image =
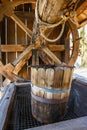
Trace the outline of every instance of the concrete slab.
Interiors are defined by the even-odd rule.
[[[7,86],[2,98],[1,97],[0,104],[0,130],[2,130],[4,125],[7,113],[8,109],[11,99],[12,95],[14,91],[14,84],[9,84],[11,85]]]
[[[87,117],[82,117],[80,118],[74,119],[61,122],[52,124],[46,125],[40,127],[30,128],[25,130],[87,130]]]

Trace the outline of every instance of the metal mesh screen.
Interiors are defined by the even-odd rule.
[[[21,85],[23,86],[16,86],[16,92],[15,94],[13,106],[9,117],[7,126],[6,130],[21,130],[30,128],[35,127],[39,127],[37,126],[45,125],[41,123],[34,119],[31,113],[31,93],[30,95],[31,90],[30,85],[23,85],[25,86]],[[71,107],[71,110],[69,107],[69,111],[67,108],[67,111],[64,117],[64,120],[76,118],[78,116],[73,113],[73,109],[72,108],[74,107]]]

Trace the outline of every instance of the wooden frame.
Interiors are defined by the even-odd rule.
[[[65,48],[64,45],[48,45],[50,44],[43,46],[40,45],[44,42],[44,39],[40,36],[37,35],[36,40],[35,38],[36,42],[37,43],[33,43],[32,38],[31,41],[31,45],[26,47],[27,46],[16,45],[12,46],[14,45],[9,45],[8,47],[5,45],[1,45],[0,47],[2,52],[11,52],[9,51],[15,52],[19,51],[19,52],[23,51],[17,59],[11,64],[5,66],[7,70],[8,68],[9,70],[9,66],[13,66],[12,69],[10,69],[8,73],[10,74],[12,72],[16,74],[20,71],[27,61],[32,55],[32,49],[39,49],[41,47],[41,48],[55,63],[59,65],[66,65],[73,66],[78,55],[79,45],[79,38],[77,28],[77,27],[69,18],[68,22],[69,26],[71,29],[71,30],[73,37],[73,52],[69,62],[67,63],[69,64],[62,64],[62,63],[54,53],[50,51],[64,51]],[[31,39],[32,33],[32,32],[29,28],[25,26],[23,22],[15,15],[13,9],[17,6],[21,4],[28,3],[34,3],[37,1],[35,0],[19,0],[21,1],[16,0],[12,2],[6,2],[6,4],[4,4],[4,9],[2,5],[1,7],[1,15],[0,13],[1,19],[3,15],[5,15],[11,18],[25,33],[26,31],[26,33]],[[11,78],[7,75],[5,75],[2,73],[5,77],[11,80]],[[9,47],[13,48],[11,51]],[[37,29],[37,25],[35,25],[36,28],[34,28]],[[37,31],[35,30],[34,34]],[[17,48],[20,47],[20,50]],[[5,69],[2,70],[5,71]],[[41,41],[40,39],[41,37]],[[49,37],[49,34],[48,35]],[[14,80],[15,82],[15,79]]]

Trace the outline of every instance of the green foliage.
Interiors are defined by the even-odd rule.
[[[86,33],[85,27],[84,27],[80,29],[80,34],[81,40],[80,41],[81,55],[81,67],[87,67],[87,40],[86,36],[87,38]]]

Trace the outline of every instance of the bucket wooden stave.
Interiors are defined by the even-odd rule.
[[[60,66],[36,66],[31,68],[31,78],[32,84],[31,95],[31,99],[32,113],[35,118],[39,121],[45,123],[50,123],[55,122],[61,119],[62,119],[63,116],[65,112],[67,104],[70,91],[70,89],[72,78],[73,69],[72,67]]]

